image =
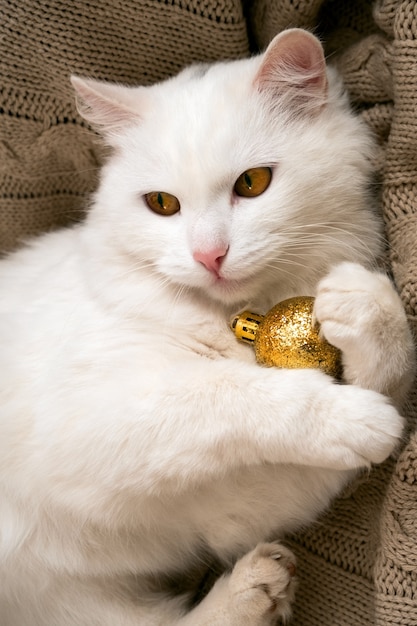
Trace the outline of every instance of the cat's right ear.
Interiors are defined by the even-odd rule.
[[[128,87],[96,80],[81,78],[77,76],[71,76],[71,84],[75,90],[77,98],[76,102],[78,111],[82,117],[101,133],[108,136],[115,134],[130,124],[140,121],[143,113],[143,98],[138,95],[145,89]]]
[[[313,114],[320,110],[327,98],[328,84],[324,53],[321,43],[314,35],[303,29],[294,28],[283,31],[274,38],[263,55],[260,66],[256,75],[254,84],[259,91],[270,96],[272,101],[276,100],[284,102],[295,112]]]

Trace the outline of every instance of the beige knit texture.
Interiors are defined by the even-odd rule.
[[[416,0],[380,0],[373,9],[370,0],[242,0],[200,0],[24,0],[0,0],[0,248],[9,250],[22,238],[80,218],[89,195],[97,183],[97,170],[102,158],[98,143],[76,114],[68,78],[71,72],[128,83],[148,84],[173,74],[189,62],[245,57],[253,46],[264,47],[276,33],[287,27],[303,26],[321,34],[328,54],[339,65],[354,105],[376,133],[380,144],[376,162],[380,176],[381,210],[385,221],[389,263],[413,328],[417,331],[417,6]],[[297,626],[417,626],[417,393],[415,389],[407,408],[409,434],[397,457],[358,479],[335,503],[331,510],[311,528],[289,540],[298,557],[300,581],[293,623]]]

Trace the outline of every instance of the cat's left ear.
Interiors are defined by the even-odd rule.
[[[77,96],[77,108],[81,116],[104,135],[114,135],[130,124],[140,121],[143,113],[143,95],[144,88],[135,88],[89,79],[72,76],[71,81]]]
[[[269,45],[263,56],[261,63],[255,78],[255,86],[259,91],[267,93],[273,98],[284,99],[293,109],[297,109],[301,112],[313,114],[319,111],[326,101],[328,85],[324,52],[321,44],[317,38],[307,31],[300,29],[289,29],[276,36]]]

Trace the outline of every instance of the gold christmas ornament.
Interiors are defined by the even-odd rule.
[[[319,327],[313,323],[312,317],[314,302],[314,297],[302,296],[288,299],[276,305],[264,316],[246,311],[234,317],[231,323],[231,327],[237,338],[254,346],[257,361],[261,364],[283,368],[319,368],[328,374],[339,379],[342,371],[340,351],[319,336]]]

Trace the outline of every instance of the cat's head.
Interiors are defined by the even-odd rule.
[[[145,268],[159,279],[205,293],[211,298],[228,304],[240,303],[272,289],[285,296],[315,281],[329,265],[342,259],[358,258],[366,247],[375,252],[377,245],[372,239],[373,222],[364,206],[366,199],[365,186],[369,171],[369,136],[349,111],[338,82],[327,72],[321,43],[308,32],[293,28],[276,36],[264,54],[251,59],[189,68],[166,82],[149,87],[131,88],[73,77],[82,115],[102,133],[114,150],[104,170],[92,214],[98,228],[104,229],[111,244],[130,258],[133,271]]]

